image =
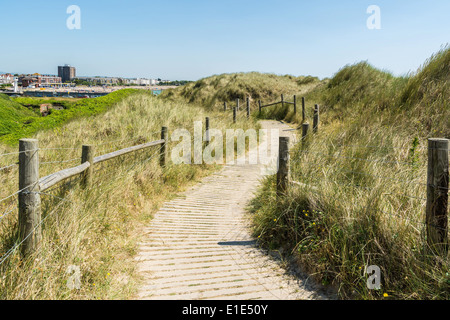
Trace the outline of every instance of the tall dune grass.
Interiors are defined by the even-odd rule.
[[[304,144],[300,144],[291,152],[292,179],[305,185],[294,185],[283,199],[275,199],[274,176],[267,180],[251,206],[254,217],[254,231],[263,244],[274,249],[282,249],[294,254],[300,264],[323,283],[335,285],[342,298],[369,299],[450,299],[449,257],[435,257],[427,251],[425,217],[427,137],[450,138],[450,48],[444,47],[424,64],[415,74],[397,78],[364,62],[342,68],[332,79],[326,81],[305,96],[309,104],[307,121],[311,123],[311,110],[314,103],[321,105],[321,123],[318,134],[311,135]],[[380,266],[382,273],[382,290],[369,290],[366,285],[367,276],[364,271],[370,265]],[[278,109],[277,117],[302,122],[291,111]]]

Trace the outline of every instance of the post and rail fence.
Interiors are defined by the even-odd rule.
[[[281,100],[270,103],[264,105],[261,100],[258,100],[258,110],[261,115],[263,108],[274,106],[281,104],[283,108],[287,105],[292,105],[294,114],[297,114],[297,96],[293,94],[293,101],[287,101],[284,94],[281,94]],[[235,123],[238,112],[241,110],[240,105],[240,100],[238,97],[235,101],[235,107],[229,107],[229,103],[223,101],[223,111],[225,112],[230,108],[233,112],[233,123]],[[250,97],[246,97],[245,102],[246,100],[246,115],[247,119],[250,119],[251,112],[250,103]],[[306,121],[305,97],[301,97],[302,109],[302,123]],[[318,109],[317,111],[317,117],[318,115]],[[318,116],[317,119],[318,121]]]
[[[41,211],[41,194],[60,183],[76,176],[80,177],[80,186],[85,189],[89,188],[92,184],[94,172],[94,168],[97,164],[134,152],[156,146],[160,146],[159,153],[159,163],[161,167],[165,167],[168,159],[168,131],[167,127],[162,127],[161,132],[161,139],[142,144],[136,145],[98,156],[95,156],[95,146],[91,145],[83,145],[81,149],[81,164],[77,166],[58,171],[44,177],[40,177],[39,172],[39,149],[38,140],[34,139],[21,139],[19,142],[19,162],[17,163],[19,171],[19,190],[16,194],[18,198],[18,225],[19,245],[21,253],[26,256],[35,251],[39,246],[42,239],[42,231],[41,226],[42,222]],[[281,101],[267,105],[262,105],[259,100],[259,110],[272,105],[283,104],[293,104],[296,113],[296,96],[292,102],[284,100],[284,95],[281,95]],[[236,106],[232,108],[233,112],[233,123],[237,123],[237,113],[240,109],[240,100],[236,98]],[[210,143],[210,137],[209,133],[210,125],[210,118],[206,117],[206,144]],[[250,103],[250,98],[246,97],[246,118],[250,119],[251,114]],[[224,102],[224,111],[227,111],[227,102]],[[5,261],[2,256],[1,262]]]
[[[160,145],[159,154],[159,162],[161,167],[166,167],[168,159],[168,127],[161,127],[161,139],[129,147],[95,157],[95,147],[91,145],[82,145],[81,164],[75,167],[65,169],[41,178],[39,176],[39,150],[38,141],[34,139],[20,139],[19,144],[19,190],[16,194],[18,195],[18,228],[22,254],[26,256],[36,250],[42,238],[40,203],[40,194],[59,183],[75,176],[79,176],[81,186],[86,189],[91,185],[95,165],[118,157],[127,154]],[[428,154],[426,220],[425,224],[428,244],[437,253],[448,252],[448,201],[449,179],[449,139],[429,139]],[[289,138],[280,136],[278,159],[279,169],[277,173],[277,196],[280,197],[288,194],[291,184],[306,186],[313,190],[317,188],[290,179],[290,163]],[[305,98],[302,96],[302,123],[297,129],[301,130],[301,140],[304,145],[311,139],[310,124],[306,122],[305,109]],[[281,104],[290,104],[294,106],[294,113],[297,113],[297,97],[293,95],[293,101],[286,101],[284,95],[281,95],[281,100],[276,102],[263,105],[261,100],[257,101],[260,114],[263,108]],[[312,133],[317,134],[319,127],[319,105],[314,105]],[[236,98],[236,106],[232,107],[233,115],[233,123],[236,123],[240,101]],[[206,143],[210,142],[210,118],[206,117]],[[250,99],[246,98],[246,118],[250,119]],[[227,111],[227,102],[224,102],[224,111]]]
[[[168,159],[168,127],[162,127],[161,132],[161,139],[142,144],[129,147],[95,157],[95,150],[93,145],[82,145],[81,156],[81,164],[77,166],[62,170],[41,178],[39,175],[39,149],[38,140],[34,139],[20,139],[19,144],[19,161],[18,165],[19,175],[18,212],[18,223],[20,250],[23,255],[27,256],[35,251],[39,246],[42,239],[41,220],[41,202],[40,195],[47,190],[59,183],[73,177],[77,176],[81,177],[80,184],[83,188],[87,188],[91,186],[94,166],[98,164],[118,157],[127,154],[160,145],[159,156],[160,167],[165,167]]]

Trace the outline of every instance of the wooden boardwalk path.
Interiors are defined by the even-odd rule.
[[[164,204],[146,229],[145,241],[141,243],[138,258],[139,270],[145,278],[145,284],[140,288],[139,299],[175,299],[179,300],[216,299],[283,299],[322,299],[326,298],[306,282],[287,273],[278,262],[256,246],[256,241],[251,236],[249,228],[250,223],[245,208],[248,202],[252,198],[264,175],[264,171],[261,164],[247,165],[225,165],[221,171],[204,179],[198,184],[175,199]],[[262,127],[269,129],[276,128],[280,129],[280,135],[289,136],[295,141],[294,131],[285,124],[275,121],[262,121]]]

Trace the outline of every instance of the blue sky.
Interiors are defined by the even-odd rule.
[[[401,75],[415,70],[429,57],[450,41],[450,0],[417,1],[391,0],[352,1],[348,0],[276,0],[169,0],[159,1],[129,0],[125,1],[111,0],[56,0],[50,1],[34,0],[12,1],[0,0],[0,28],[1,32],[0,71],[23,73],[57,73],[57,65],[69,64],[76,67],[78,75],[94,75],[196,80],[214,74],[254,71],[297,75],[314,75],[322,78],[331,76],[345,65],[365,60],[377,67]],[[66,8],[71,5],[78,5],[81,10],[81,30],[68,30]],[[369,30],[365,24],[370,15],[366,11],[370,4],[381,8],[381,30]]]

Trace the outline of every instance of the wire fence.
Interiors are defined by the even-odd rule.
[[[39,180],[32,184],[18,190],[11,194],[0,199],[0,222],[4,222],[4,219],[11,217],[11,214],[19,211],[20,196],[36,195],[55,200],[59,203],[51,211],[46,213],[45,218],[38,221],[31,231],[17,239],[16,243],[0,257],[0,266],[19,248],[24,246],[27,241],[37,230],[41,228],[43,223],[58,210],[61,202],[71,202],[71,200],[59,194],[62,190],[66,190],[73,187],[75,183],[79,184],[85,171],[81,173],[65,177],[60,183],[56,183],[45,190],[40,190],[39,184]],[[166,147],[168,140],[164,139],[161,143],[153,144],[157,147],[140,161],[132,160],[130,165],[114,176],[114,180],[119,179],[130,173],[154,159],[164,157],[166,157],[166,153],[161,153]],[[16,156],[25,153],[29,156],[34,156],[39,150],[46,151],[57,151],[80,150],[80,148],[37,148],[18,152],[11,152],[3,154],[5,156]],[[82,161],[82,157],[64,160],[50,161],[37,161],[38,165],[55,165],[71,163],[77,161]],[[122,139],[114,141],[109,141],[97,144],[96,146],[107,145],[112,145],[116,143],[124,144],[125,142],[136,141],[140,139],[134,138],[126,140]],[[9,168],[22,165],[29,166],[29,162],[21,164],[20,162],[0,168],[0,172]],[[116,159],[123,158],[128,152],[121,154],[119,149],[118,157],[112,157],[111,160]],[[161,134],[161,130],[157,132],[152,132],[151,135]],[[38,204],[37,210],[41,211],[42,205]],[[142,154],[144,153],[146,146],[142,145]],[[52,175],[57,175],[64,171],[58,171]],[[102,168],[105,162],[101,161]],[[124,164],[123,160],[118,163]],[[24,207],[22,210],[30,209]],[[36,250],[40,247],[33,248]]]
[[[59,209],[61,202],[72,202],[64,196],[56,195],[74,187],[80,183],[83,173],[67,178],[43,191],[36,188],[40,181],[27,186],[1,199],[0,200],[0,223],[12,214],[19,211],[19,195],[29,195],[33,194],[57,200],[59,204],[53,209],[28,233],[19,240],[0,257],[0,266],[19,248],[25,243],[38,228],[41,228],[43,223]],[[143,168],[143,166],[153,160],[167,157],[167,150],[168,139],[166,138],[163,143],[157,144],[155,150],[138,161],[136,159],[128,161],[130,165],[122,169],[120,173],[114,175],[114,180],[120,179],[131,173]],[[64,152],[71,151],[77,151],[81,148],[64,148],[39,148],[16,152],[10,152],[0,155],[1,156],[17,156],[24,153],[30,154],[34,152],[45,151],[60,151]],[[131,142],[142,142],[143,137],[136,137],[129,139],[121,139],[94,144],[98,148],[107,147],[109,151],[111,148]],[[52,168],[57,165],[70,163],[83,160],[81,157],[64,160],[48,161],[41,161],[38,165],[51,165]],[[103,174],[107,167],[103,161],[95,166],[95,173],[99,174]],[[120,155],[112,159],[108,162],[115,162],[114,165],[126,163],[122,159],[125,155]],[[15,163],[10,165],[0,168],[0,172],[9,168],[15,167],[19,167],[20,163]],[[154,131],[145,136],[152,137],[158,134],[162,135],[162,131]],[[190,143],[196,142],[194,134],[191,134]],[[140,150],[143,155],[145,150],[141,149],[133,152],[137,155]],[[99,180],[99,185],[105,186],[101,181],[100,175],[97,175]]]
[[[418,182],[417,180],[423,177],[416,177],[413,179],[401,179],[392,177],[382,176],[367,172],[348,170],[342,169],[327,174],[317,175],[312,180],[311,177],[299,175],[291,178],[304,181],[302,183],[294,185],[299,186],[306,188],[309,186],[314,186],[318,190],[322,183],[326,182],[333,183],[338,186],[343,187],[359,188],[371,191],[376,190],[380,190],[380,188],[384,188],[384,185],[379,185],[375,187],[370,187],[366,185],[362,185],[354,182],[355,175],[367,176],[377,180],[381,180],[385,182],[390,182],[394,181],[409,185],[411,184],[421,187],[428,187],[429,185],[424,182]],[[309,150],[294,150],[292,152],[295,158],[290,160],[290,163],[297,169],[296,166],[308,165],[317,167],[321,160],[328,157],[328,156],[322,153]],[[417,224],[425,226],[431,226],[440,230],[447,230],[447,228],[431,223],[410,218],[396,213],[388,212],[384,210],[379,210],[379,212],[410,221]],[[394,196],[402,198],[407,198],[421,201],[419,207],[423,207],[427,198],[404,193],[392,192],[385,192],[380,195],[387,196]],[[370,162],[394,163],[398,163],[407,165],[411,165],[411,162],[399,161],[375,161],[383,159],[375,159]],[[312,161],[304,161],[301,156],[312,154],[317,155]],[[361,160],[360,158],[348,157],[330,157],[334,159],[357,160]],[[351,181],[345,184],[336,178],[340,175],[344,175],[345,180]],[[445,190],[449,188],[434,186],[437,188]],[[370,148],[374,148],[376,146],[370,146]],[[303,170],[294,170],[297,172]],[[346,174],[350,174],[350,176],[346,176]]]

